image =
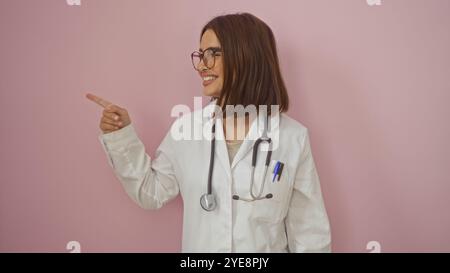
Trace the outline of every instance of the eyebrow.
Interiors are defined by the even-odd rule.
[[[199,50],[200,52],[207,51],[205,50],[211,49],[214,51],[218,50],[222,50],[221,49],[220,47],[209,47],[207,48],[204,50],[203,51],[200,47]]]

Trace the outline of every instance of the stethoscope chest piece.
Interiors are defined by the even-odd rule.
[[[211,211],[215,209],[216,207],[216,203],[215,196],[212,194],[203,194],[200,199],[200,203],[202,208],[207,211]]]

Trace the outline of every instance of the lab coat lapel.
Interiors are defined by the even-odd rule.
[[[260,117],[253,119],[249,131],[239,149],[231,165],[232,170],[241,160],[245,158],[250,151],[252,151],[254,143],[258,138],[262,136],[264,128],[263,122]],[[274,137],[276,137],[275,133],[279,133],[278,128],[279,130],[279,120],[282,114],[279,114],[270,116],[268,136],[272,138],[272,141],[274,141]],[[259,119],[259,124],[257,123]]]
[[[254,120],[251,125],[248,133],[244,139],[236,155],[235,156],[231,165],[231,169],[232,169],[236,166],[238,162],[244,158],[249,152],[252,148],[254,144],[255,140],[254,136],[257,135],[256,129],[257,119],[254,119]]]
[[[231,171],[229,158],[228,151],[226,146],[224,133],[223,128],[223,123],[222,118],[217,118],[216,121],[216,144],[215,142],[216,148],[215,146],[216,151],[215,155],[219,160],[229,179],[231,178]]]

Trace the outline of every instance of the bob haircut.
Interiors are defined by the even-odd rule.
[[[210,29],[214,31],[221,45],[223,60],[224,81],[222,90],[218,100],[217,105],[222,105],[222,110],[225,110],[226,105],[242,105],[245,107],[249,105],[255,105],[257,109],[261,105],[266,105],[269,115],[270,113],[271,105],[278,105],[280,113],[288,110],[289,100],[286,87],[282,78],[278,59],[275,39],[272,31],[268,25],[258,18],[251,14],[247,13],[237,13],[218,16],[209,21],[203,28],[200,36],[200,40],[206,30]]]

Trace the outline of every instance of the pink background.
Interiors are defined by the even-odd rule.
[[[199,33],[203,25],[214,16],[228,12],[248,11],[263,19],[273,30],[277,39],[282,70],[291,97],[291,108],[288,114],[309,128],[315,158],[332,227],[333,250],[337,252],[368,252],[365,245],[370,241],[379,241],[382,252],[450,252],[450,121],[450,29],[450,0],[382,0],[382,6],[368,6],[365,0],[217,1],[81,0],[81,6],[68,6],[65,0],[0,0],[0,120],[1,124],[0,183],[0,251],[66,252],[67,241],[80,241],[82,252],[179,252],[181,246],[182,202],[180,197],[158,211],[142,210],[130,200],[115,177],[98,140],[101,109],[83,97],[89,91],[127,108],[142,140],[151,156],[174,120],[169,113],[174,104],[193,104],[193,97],[202,94],[200,79],[191,67],[189,54],[198,47]]]

